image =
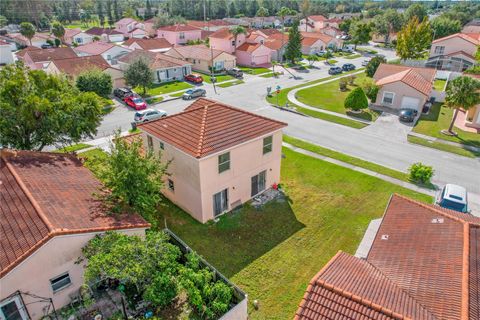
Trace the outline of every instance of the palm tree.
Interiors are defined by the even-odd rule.
[[[305,19],[305,32],[309,31],[308,30],[308,18],[310,11],[310,4],[309,0],[303,0],[303,1],[300,7],[301,16]]]
[[[281,19],[282,23],[282,46],[281,46],[283,49],[284,41],[284,35],[285,17],[289,15],[295,15],[296,13],[296,11],[291,9],[287,7],[282,7],[277,13],[277,17],[278,15]],[[280,61],[283,62],[283,56],[281,56]]]
[[[237,44],[237,39],[240,34],[247,34],[247,30],[242,26],[237,26],[231,29],[230,28],[230,32],[234,37],[234,53],[236,52]]]
[[[454,109],[454,115],[448,129],[448,133],[452,135],[457,135],[453,131],[453,127],[457,117],[459,109],[463,109],[465,111],[480,103],[480,81],[468,76],[461,76],[451,81],[448,85],[446,91],[446,101],[445,105],[449,107]]]
[[[56,21],[52,23],[52,34],[63,43],[64,41],[65,30],[63,26],[60,22]]]
[[[30,44],[31,46],[32,44],[31,39],[33,38],[36,32],[34,25],[28,22],[22,22],[20,25],[20,33],[29,40]]]
[[[256,13],[257,18],[258,17],[262,17],[262,29],[264,26],[264,22],[265,16],[266,18],[269,14],[269,10],[264,7],[260,7]]]

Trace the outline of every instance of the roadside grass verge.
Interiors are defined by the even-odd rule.
[[[158,103],[164,100],[163,97],[156,97],[152,98],[148,98],[144,100],[149,104],[153,104]]]
[[[186,82],[180,81],[175,81],[173,82],[164,83],[158,84],[154,84],[147,88],[146,94],[145,97],[152,96],[160,95],[181,90],[188,89],[193,87],[194,86]],[[137,87],[133,90],[141,95],[143,92],[143,88]]]
[[[221,83],[217,85],[218,87],[225,88],[236,85],[244,83],[244,81],[242,80],[237,80],[235,81],[228,82],[224,83]]]
[[[345,59],[350,59],[348,60],[359,58],[363,56],[359,54],[352,54],[354,55],[344,56]]]
[[[478,152],[460,147],[436,141],[430,141],[416,136],[408,135],[408,142],[420,145],[427,147],[452,153],[462,156],[473,158],[480,157],[480,152]]]
[[[239,69],[246,73],[254,75],[257,75],[265,73],[272,72],[272,70],[267,68],[259,67],[260,68],[248,67],[239,67]]]
[[[214,76],[216,79],[216,83],[236,79],[232,76],[228,75],[214,75]],[[198,72],[194,72],[201,75],[204,81],[205,82],[211,84],[212,84],[211,77],[211,75],[209,74]]]
[[[59,153],[69,153],[74,152],[91,147],[92,146],[84,143],[79,143],[77,144],[76,144],[68,146],[55,150],[54,152]]]

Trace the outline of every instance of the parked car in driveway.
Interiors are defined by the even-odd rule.
[[[129,96],[134,95],[134,93],[131,89],[124,87],[118,87],[120,88],[116,88],[113,93],[115,97],[116,97],[122,100],[126,97]]]
[[[127,105],[135,109],[136,110],[142,110],[147,108],[147,105],[144,99],[137,95],[132,95],[125,97],[123,100]]]
[[[316,52],[316,55],[321,57],[322,56],[326,54],[326,51],[325,50],[321,50],[321,51]]]
[[[436,203],[440,206],[447,209],[453,210],[464,213],[470,213],[468,206],[467,192],[464,187],[452,184],[446,184],[442,190],[439,194],[437,198]]]
[[[49,44],[42,44],[41,47],[43,49],[49,49],[53,48],[53,45]]]
[[[204,97],[206,94],[206,90],[200,88],[196,88],[194,89],[190,89],[185,92],[182,97],[182,99],[187,100],[189,100],[200,97]]]
[[[237,68],[233,68],[229,70],[227,70],[227,74],[232,76],[236,78],[242,78],[243,76],[243,71]]]
[[[399,112],[399,120],[403,122],[413,122],[418,113],[418,111],[414,109],[408,108],[401,108]]]
[[[146,110],[139,111],[135,113],[134,117],[134,121],[137,123],[142,123],[155,120],[163,117],[168,116],[167,115],[166,111],[161,110],[149,109],[144,109]]]
[[[364,60],[363,60],[361,65],[363,66],[367,66],[370,61],[370,59],[366,59]]]
[[[199,75],[194,74],[190,74],[184,77],[185,80],[196,84],[199,84],[203,83],[203,78]]]
[[[356,69],[355,65],[354,65],[350,63],[345,63],[347,64],[343,64],[342,69],[344,71],[349,71],[354,70]]]
[[[340,67],[331,67],[330,69],[329,67],[328,73],[331,75],[341,74],[342,72],[342,68]]]

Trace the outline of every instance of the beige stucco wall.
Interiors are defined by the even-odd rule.
[[[476,45],[470,42],[459,37],[455,37],[440,41],[432,44],[430,54],[430,58],[439,55],[434,53],[437,46],[443,46],[445,47],[443,55],[448,55],[455,52],[462,51],[467,53],[472,56],[476,56],[475,55],[477,49]],[[468,61],[474,62],[474,60],[470,58],[467,58]]]
[[[480,105],[478,105],[468,110],[466,120],[467,120],[466,125],[466,126],[476,128],[480,128]]]
[[[0,301],[17,291],[26,292],[47,298],[52,298],[56,309],[63,307],[71,301],[69,295],[78,291],[83,282],[83,270],[84,264],[74,264],[82,254],[81,250],[87,243],[92,238],[99,233],[87,233],[85,234],[78,234],[61,236],[57,236],[51,239],[0,280]],[[43,309],[48,303],[31,303],[37,300],[23,294],[24,303],[26,304],[30,316],[33,320],[40,319],[44,314]],[[72,284],[65,288],[55,293],[54,294],[49,280],[67,272],[69,273]],[[130,235],[145,235],[145,229],[131,229],[118,231]]]
[[[420,99],[419,109],[423,106],[427,99],[427,97],[411,87],[401,82],[395,82],[385,85],[383,85],[380,89],[377,95],[376,104],[385,106],[397,109],[401,108],[402,99],[406,96]],[[382,103],[384,92],[392,92],[395,94],[393,99],[393,103],[390,105],[384,104]]]
[[[170,176],[165,177],[165,187],[162,191],[167,198],[189,213],[200,222],[206,222],[214,218],[213,211],[213,194],[228,188],[228,194],[229,210],[233,209],[232,204],[238,201],[243,203],[251,199],[251,177],[266,169],[266,188],[280,181],[282,132],[278,129],[276,132],[206,157],[201,159],[197,159],[166,143],[162,152],[162,160],[167,161],[171,160],[168,171]],[[218,174],[218,155],[230,151],[230,170]],[[263,137],[273,135],[272,152],[263,155]],[[155,152],[159,152],[159,139],[152,137]],[[175,191],[168,190],[168,179],[174,180]],[[147,146],[147,136],[144,132],[143,137],[145,146]]]

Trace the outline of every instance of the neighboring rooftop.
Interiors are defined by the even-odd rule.
[[[308,19],[319,22],[324,21],[328,20],[327,19],[325,16],[321,15],[311,15],[307,17],[310,18]]]
[[[223,51],[209,48],[204,45],[191,45],[187,46],[177,46],[171,49],[175,51],[179,54],[184,58],[194,59],[209,60],[213,57],[214,58],[225,52]],[[170,50],[166,53],[170,52]]]
[[[320,32],[301,32],[301,34],[304,39],[311,38],[319,39],[320,40],[327,44],[333,39],[335,38],[333,37],[328,35]]]
[[[214,32],[209,36],[210,38],[225,39],[233,39],[234,37],[229,28],[222,28]]]
[[[23,56],[28,55],[32,61],[36,63],[39,62],[53,61],[51,60],[70,58],[77,57],[77,54],[69,47],[63,47],[59,48],[44,49],[36,50],[29,50],[24,53]]]
[[[250,43],[244,42],[243,44],[236,48],[238,49],[235,50],[239,51],[243,51],[251,53],[252,52],[258,49],[258,48],[263,45],[259,43]]]
[[[108,35],[122,35],[122,33],[112,28],[107,28],[93,27],[85,31],[85,33],[96,36],[101,36],[105,34]]]
[[[287,124],[261,116],[212,100],[204,98],[200,98],[189,106],[182,112],[138,126],[140,130],[152,135],[165,142],[179,149],[196,158],[201,158],[273,132],[287,126]]]
[[[232,25],[232,23],[226,21],[221,19],[216,19],[208,21],[190,20],[187,21],[187,25],[189,25],[198,28],[203,28],[224,26],[227,27]]]
[[[431,92],[435,74],[435,69],[411,67],[399,65],[385,64],[381,63],[377,69],[373,77],[373,78],[379,86],[399,81],[404,83],[423,94],[428,96]]]
[[[179,67],[191,64],[183,60],[172,57],[161,53],[157,53],[149,51],[141,50],[137,49],[119,58],[119,61],[124,63],[129,64],[136,60],[140,58],[146,59],[149,63],[151,69],[159,69],[166,68]]]
[[[95,41],[97,42],[92,42],[87,44],[76,47],[75,50],[81,52],[93,55],[96,55],[101,54],[116,46],[115,44],[111,43],[107,43],[99,41]]]
[[[440,42],[453,38],[460,38],[464,40],[472,43],[478,46],[479,44],[480,46],[480,39],[478,38],[478,34],[473,33],[468,34],[464,33],[458,33],[434,40],[432,43],[436,43]]]
[[[313,278],[297,311],[296,319],[443,319],[449,320],[460,319],[480,319],[478,288],[480,279],[480,218],[415,201],[398,195],[392,195],[381,224],[366,259],[362,259],[340,252]]]
[[[128,25],[126,24],[136,23],[137,21],[135,19],[131,18],[123,18],[121,19],[114,24],[124,24]]]
[[[173,45],[164,38],[141,39],[134,38],[131,38],[129,39],[122,44],[125,46],[130,46],[135,43],[139,46],[144,50],[155,50],[171,48],[172,46]]]
[[[59,235],[63,235],[112,230],[149,227],[148,223],[137,214],[108,215],[101,201],[93,193],[100,194],[102,185],[82,163],[73,154],[50,153],[26,151],[13,151],[2,149],[0,153],[0,180],[2,184],[0,191],[0,233],[0,278],[6,274],[50,239]]]
[[[101,55],[91,55],[93,56],[88,56],[68,58],[64,59],[53,60],[52,62],[57,68],[61,72],[69,75],[75,77],[87,70],[97,69],[102,71],[112,67],[108,63]]]
[[[183,24],[176,24],[174,25],[166,26],[158,28],[157,30],[167,31],[176,32],[195,31],[199,31],[199,28],[194,27],[189,25]]]

